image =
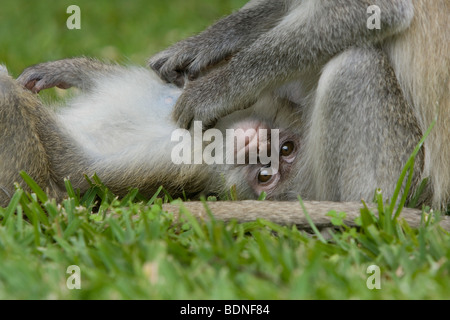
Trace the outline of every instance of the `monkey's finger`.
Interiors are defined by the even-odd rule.
[[[178,127],[184,129],[189,129],[194,120],[193,114],[192,112],[188,112],[185,110],[184,110],[179,114],[175,115],[174,113],[173,118],[176,122]]]
[[[24,87],[34,93],[38,93],[42,90],[50,87],[52,86],[48,86],[44,78],[40,73],[35,71],[33,66],[29,68],[25,69],[23,73],[17,78],[17,82]]]
[[[161,71],[161,75],[164,80],[169,83],[174,83],[175,81],[178,77],[178,72],[174,70],[170,70],[162,72]]]
[[[214,127],[217,121],[216,117],[212,116],[201,116],[195,113],[194,110],[183,110],[179,116],[176,121],[178,127],[189,130],[195,121],[201,121],[202,128],[205,130]]]
[[[34,85],[34,86],[31,91],[35,93],[38,93],[43,90],[57,86],[57,84],[53,84],[47,83],[48,82],[44,79],[39,79],[41,80],[36,81]]]
[[[202,55],[198,55],[189,65],[187,72],[188,78],[190,81],[194,80],[198,78],[202,71],[206,70],[207,67],[213,64],[207,58]]]
[[[193,81],[198,78],[200,74],[200,70],[198,69],[189,69],[189,71],[187,75],[187,77],[189,81]]]
[[[189,130],[191,126],[191,123],[193,123],[193,117],[186,114],[182,114],[182,116],[178,118],[177,123],[177,127],[182,128],[180,129],[185,129]]]
[[[194,110],[195,116],[194,114],[194,119],[198,119],[202,121],[202,126],[204,130],[214,127],[220,117],[221,116],[218,116],[213,108],[207,110],[203,110],[199,108]]]
[[[148,66],[153,70],[159,75],[160,75],[160,70],[167,61],[169,57],[170,56],[162,56],[158,54],[148,60]]]
[[[176,45],[169,48],[153,55],[148,61],[148,66],[150,67],[157,72],[159,72],[162,67],[173,57],[178,55],[181,50],[177,48],[177,43]]]
[[[193,80],[197,79],[203,71],[207,70],[208,68],[212,68],[216,66],[219,61],[212,60],[212,57],[207,56],[205,55],[199,54],[189,65],[187,69],[187,71],[188,79],[192,81]]]
[[[185,84],[185,81],[186,77],[184,73],[179,72],[178,75],[178,77],[174,80],[173,85],[174,83],[177,87],[182,88],[183,88]]]
[[[57,87],[63,89],[67,89],[71,87],[72,86],[67,83],[62,81],[56,82],[48,82],[46,78],[42,78],[38,77],[34,78],[26,79],[26,76],[19,80],[17,81],[27,89],[34,93],[39,93],[40,91],[54,87]]]
[[[161,73],[160,77],[168,83],[174,84],[178,87],[182,88],[183,87],[185,82],[184,79],[184,75],[183,73],[178,71],[177,71],[174,70],[163,73]]]
[[[185,129],[189,128],[191,123],[193,120],[194,113],[193,110],[193,104],[191,103],[186,103],[187,98],[186,98],[184,94],[182,94],[174,107],[172,113],[172,119],[176,122],[178,127]]]
[[[45,80],[42,79],[38,77],[39,78],[33,78],[25,80],[22,78],[23,79],[18,79],[18,82],[27,89],[34,93],[38,93],[43,90],[47,88],[51,87],[46,84]]]
[[[31,81],[30,81],[24,84],[23,86],[27,89],[33,92],[34,93],[39,93],[39,91],[35,88],[37,80],[33,80]]]
[[[29,89],[28,85],[29,86],[33,83],[41,79],[39,78],[41,77],[34,77],[26,72],[25,70],[17,79],[16,81],[21,85],[26,88]]]
[[[180,76],[184,77],[184,75],[189,69],[189,65],[194,59],[188,55],[184,54],[185,55],[176,55],[171,57],[167,61],[161,68],[159,72],[161,77],[165,80],[170,83],[176,84],[177,80],[179,80]]]
[[[63,82],[62,82],[56,85],[56,86],[61,89],[68,89],[72,87],[68,84]]]

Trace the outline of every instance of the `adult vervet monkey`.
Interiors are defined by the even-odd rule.
[[[148,64],[166,81],[182,85],[185,74],[191,81],[185,85],[185,89],[174,108],[173,117],[181,127],[189,127],[193,120],[202,120],[205,125],[213,124],[222,117],[252,104],[261,94],[290,81],[299,80],[305,86],[301,89],[310,98],[305,111],[306,133],[302,151],[308,156],[298,178],[292,174],[288,182],[292,191],[309,190],[310,199],[343,201],[372,198],[375,187],[381,187],[387,196],[391,196],[395,182],[410,151],[436,117],[437,122],[417,159],[414,175],[413,192],[421,179],[430,178],[423,199],[436,207],[446,206],[450,200],[450,46],[450,2],[446,0],[279,0],[252,0],[237,12],[221,20],[200,34],[182,41],[153,57]],[[367,10],[375,4],[379,8],[380,29],[368,28],[367,22],[373,13]],[[227,59],[227,63],[199,78],[202,71]],[[384,80],[391,72],[398,81]],[[304,172],[311,176],[305,180]]]

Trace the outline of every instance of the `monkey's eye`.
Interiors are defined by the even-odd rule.
[[[283,144],[280,151],[281,156],[282,156],[286,157],[291,155],[294,150],[295,147],[293,142],[289,141]]]
[[[271,180],[272,176],[267,168],[264,168],[259,172],[258,177],[258,182],[261,183],[266,183]]]

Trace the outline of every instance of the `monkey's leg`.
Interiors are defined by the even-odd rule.
[[[17,81],[25,87],[35,93],[48,88],[57,87],[65,89],[72,87],[76,87],[83,90],[91,90],[95,85],[94,79],[100,75],[104,75],[108,73],[116,72],[124,68],[117,65],[112,65],[106,64],[94,59],[81,57],[79,58],[66,59],[42,63],[26,68],[18,78]]]
[[[19,171],[24,170],[42,187],[48,191],[52,196],[57,196],[58,189],[52,180],[49,159],[48,155],[40,136],[39,129],[40,123],[52,121],[53,118],[50,112],[41,106],[41,102],[32,94],[20,86],[4,71],[0,71],[0,206],[6,206],[10,198],[14,192],[14,183],[18,182],[23,185],[23,180],[19,175]]]
[[[377,49],[361,49],[357,48],[346,51],[330,61],[326,66],[320,79],[314,103],[310,130],[306,141],[310,166],[313,170],[315,189],[315,200],[343,201],[358,200],[362,198],[369,201],[373,199],[375,188],[381,188],[385,197],[391,197],[402,169],[422,135],[410,106],[406,103],[398,84],[396,77],[385,55]],[[423,147],[416,159],[413,186],[417,183],[423,168]]]

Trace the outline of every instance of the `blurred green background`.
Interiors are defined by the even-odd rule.
[[[134,0],[84,0],[78,1],[60,0],[56,1],[46,0],[2,0],[0,6],[0,63],[5,64],[13,76],[18,76],[25,67],[40,62],[82,55],[126,63],[144,64],[148,57],[179,40],[199,32],[221,17],[241,7],[247,0]],[[69,30],[66,26],[66,21],[70,15],[66,12],[68,5],[78,5],[81,10],[81,30]]]

